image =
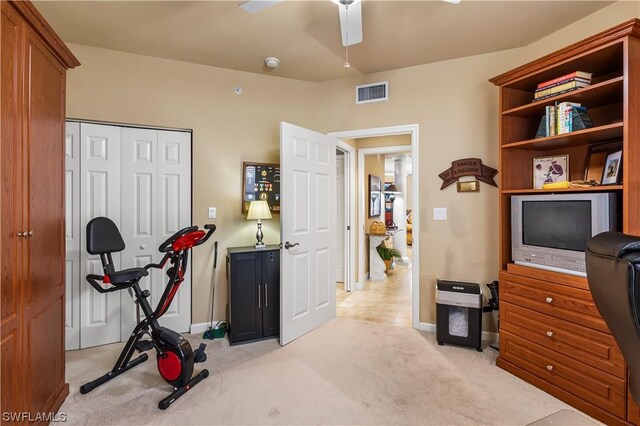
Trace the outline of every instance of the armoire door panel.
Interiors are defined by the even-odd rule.
[[[30,366],[27,370],[28,377],[26,381],[29,385],[30,403],[28,410],[33,413],[44,412],[53,402],[64,386],[64,322],[63,313],[64,293],[60,289],[50,303],[42,307],[43,303],[39,301],[29,308],[29,319],[26,325],[26,365]]]
[[[62,67],[32,31],[28,29],[26,48],[26,74],[25,89],[28,94],[27,113],[26,145],[28,182],[28,238],[29,278],[27,288],[27,300],[31,302],[63,284],[65,251],[64,244],[64,147],[63,143],[64,127],[64,100],[61,96],[65,88],[65,73]]]
[[[67,350],[80,348],[80,289],[83,281],[80,276],[81,266],[81,248],[80,203],[80,124],[76,122],[67,122],[65,132],[65,213],[66,221],[65,226],[66,254],[65,283],[66,293],[65,316],[65,346]]]
[[[91,273],[103,275],[102,267],[99,256],[89,254],[86,250],[86,225],[93,217],[104,216],[110,218],[121,230],[121,136],[120,129],[114,126],[80,123],[80,242],[81,263],[80,275],[80,347],[87,347],[120,341],[120,325],[121,292],[101,294],[86,283],[85,276]],[[116,252],[112,256],[116,270],[121,268],[121,254]]]
[[[1,281],[0,292],[1,297],[0,318],[10,320],[18,317],[21,301],[19,265],[19,251],[24,242],[17,235],[24,227],[22,219],[22,194],[20,138],[21,126],[18,104],[19,100],[21,67],[19,59],[20,55],[20,20],[16,13],[6,2],[2,2],[0,29],[1,33],[1,67],[0,114],[1,120],[0,135],[0,205],[2,214],[0,214],[0,245],[2,254],[0,258],[0,277]],[[2,338],[5,338],[4,321],[2,327]],[[6,330],[14,335],[15,329],[11,328]]]
[[[1,386],[0,387],[0,400],[3,412],[22,412],[21,406],[22,402],[21,394],[23,390],[20,378],[22,353],[21,346],[20,330],[18,327],[18,321],[14,321],[13,328],[2,323],[2,336],[0,339],[0,358],[2,375],[0,375]]]

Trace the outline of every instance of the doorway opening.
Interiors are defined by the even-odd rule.
[[[377,128],[335,133],[329,134],[339,139],[357,153],[356,178],[357,183],[351,191],[340,185],[341,153],[337,151],[337,198],[342,199],[343,191],[348,194],[349,201],[358,200],[354,209],[356,218],[350,222],[357,231],[356,246],[352,252],[345,251],[345,259],[351,259],[355,278],[351,289],[340,282],[341,270],[337,265],[336,301],[337,315],[378,322],[384,322],[417,328],[419,323],[419,262],[412,261],[419,258],[418,224],[419,210],[418,173],[418,125],[410,125],[384,128]],[[371,235],[370,228],[374,221],[385,224],[386,228],[384,235]],[[369,175],[379,179],[379,185],[371,191]],[[338,201],[338,222],[347,215]],[[391,265],[386,266],[383,257],[387,257],[393,248]],[[339,245],[344,243],[339,235]]]

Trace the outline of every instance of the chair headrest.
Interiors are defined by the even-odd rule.
[[[597,255],[618,258],[624,257],[635,252],[640,252],[640,237],[631,236],[616,232],[605,232],[597,235],[590,240],[587,244],[587,251]]]
[[[125,249],[125,244],[121,235],[115,223],[107,217],[98,217],[89,221],[86,228],[87,241],[86,246],[87,252],[92,255],[119,252]]]

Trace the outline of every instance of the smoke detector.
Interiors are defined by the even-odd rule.
[[[274,69],[278,67],[279,63],[279,59],[274,57],[266,57],[264,61],[266,67],[272,69]]]

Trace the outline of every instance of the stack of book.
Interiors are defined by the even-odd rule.
[[[567,92],[590,86],[591,82],[592,73],[580,71],[576,71],[557,78],[538,84],[537,88],[534,95],[534,101],[538,101]]]
[[[557,103],[556,104],[545,107],[545,114],[542,118],[536,134],[536,138],[553,136],[568,133],[593,127],[592,121],[587,113],[587,108],[580,105],[580,103],[567,102]]]

